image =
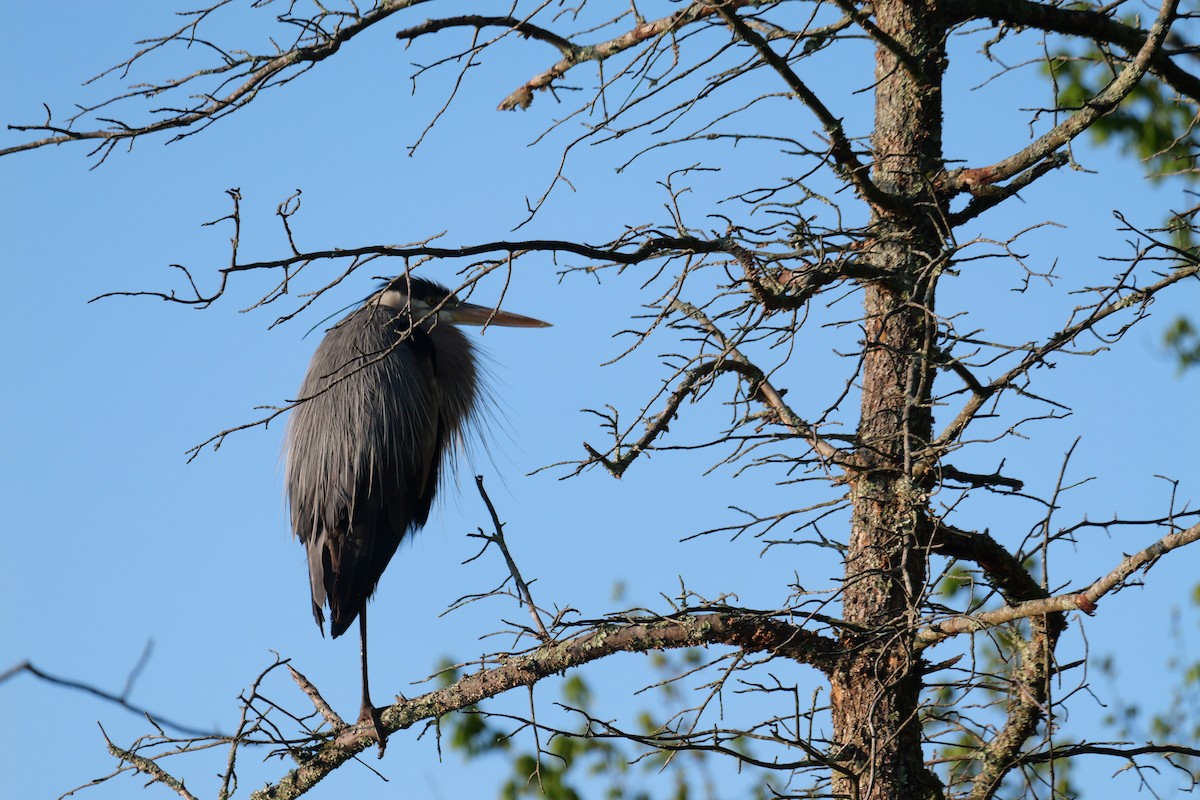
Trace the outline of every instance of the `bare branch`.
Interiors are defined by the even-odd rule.
[[[347,726],[345,721],[332,709],[309,679],[289,664],[287,668],[293,679],[304,693],[309,697],[317,711],[334,730],[339,730]]]
[[[1125,283],[1124,278],[1114,287],[1105,291],[1101,300],[1089,308],[1087,314],[1078,321],[1069,323],[1048,338],[1044,344],[1030,347],[1022,360],[998,378],[974,391],[957,415],[935,439],[932,447],[936,452],[950,445],[959,437],[988,400],[998,393],[1014,386],[1014,381],[1039,364],[1050,354],[1062,350],[1073,343],[1080,335],[1093,330],[1099,323],[1120,312],[1140,304],[1143,309],[1161,291],[1182,281],[1200,274],[1200,262],[1192,261],[1187,256],[1190,262],[1173,270],[1159,280],[1143,288]]]
[[[917,634],[918,647],[927,647],[954,635],[982,630],[1017,620],[1038,617],[1058,612],[1081,610],[1089,614],[1094,613],[1099,599],[1118,589],[1138,569],[1148,570],[1160,558],[1168,552],[1200,540],[1200,523],[1189,528],[1169,534],[1141,551],[1125,557],[1115,569],[1083,590],[1020,603],[991,611],[951,617]]]
[[[164,784],[185,800],[197,800],[196,796],[187,790],[182,781],[167,772],[153,760],[140,755],[134,751],[121,748],[112,742],[101,727],[110,754],[122,762],[130,764],[138,771],[150,776],[152,781]]]
[[[1132,60],[1108,86],[1085,104],[1080,110],[1015,154],[990,166],[963,170],[947,182],[951,187],[959,188],[1000,183],[1041,163],[1084,131],[1100,118],[1112,112],[1135,87],[1149,69],[1154,59],[1160,52],[1175,19],[1179,0],[1163,0],[1159,13],[1144,42]]]
[[[503,27],[529,38],[545,42],[560,50],[565,57],[579,59],[581,49],[568,40],[546,29],[524,20],[509,16],[466,15],[454,17],[431,19],[419,25],[404,29],[396,33],[396,38],[403,41],[455,27],[467,27],[477,29],[488,27]]]
[[[331,33],[320,32],[313,43],[285,51],[272,57],[245,54],[236,58],[228,58],[219,71],[243,79],[230,90],[221,96],[205,95],[201,104],[143,125],[116,123],[108,129],[79,131],[47,123],[36,125],[8,125],[10,130],[44,132],[51,135],[0,150],[0,156],[75,141],[100,142],[94,153],[110,151],[117,143],[164,131],[182,130],[198,124],[211,122],[252,102],[262,89],[285,83],[294,78],[289,72],[303,71],[337,53],[341,46],[398,11],[420,4],[427,0],[381,0],[373,9]],[[147,98],[167,89],[177,87],[210,72],[201,71],[161,87],[153,87],[136,92]]]
[[[519,593],[519,599],[528,609],[543,643],[551,642],[552,638],[541,618],[538,606],[534,602],[528,585],[522,576],[507,546],[503,532],[503,526],[492,502],[485,490],[482,475],[477,475],[475,480],[479,492],[487,508],[493,524],[493,533],[484,535],[481,531],[478,535],[483,536],[489,544],[495,544],[500,550]]]
[[[806,440],[821,457],[834,464],[852,467],[858,464],[853,456],[840,450],[821,437],[815,429],[803,420],[784,402],[782,394],[774,388],[764,374],[729,341],[715,324],[697,308],[683,301],[674,301],[672,308],[697,321],[716,338],[719,345],[727,352],[734,369],[749,377],[755,384],[757,397],[777,414],[782,424],[786,426],[796,435]]]

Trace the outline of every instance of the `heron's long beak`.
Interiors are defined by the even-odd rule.
[[[453,322],[464,324],[532,328],[550,327],[551,323],[517,314],[470,303],[460,303],[455,307],[449,310],[449,315]]]

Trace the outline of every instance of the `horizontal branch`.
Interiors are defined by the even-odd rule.
[[[730,243],[721,239],[707,240],[689,236],[679,237],[652,237],[642,242],[636,250],[626,251],[611,249],[621,244],[594,246],[567,240],[533,240],[497,241],[452,248],[425,246],[398,247],[381,245],[356,248],[324,250],[298,253],[283,259],[234,265],[222,271],[229,272],[281,267],[314,260],[372,255],[413,258],[418,257],[459,258],[500,253],[515,255],[536,251],[574,254],[614,264],[633,265],[668,251],[678,251],[682,253],[712,253],[729,251]]]
[[[370,245],[352,248],[340,248],[306,251],[293,250],[292,254],[276,259],[245,263],[237,261],[237,235],[233,240],[235,249],[229,265],[218,270],[221,279],[216,290],[208,294],[199,291],[187,268],[179,267],[188,278],[193,296],[181,297],[173,291],[111,291],[98,296],[92,301],[116,297],[151,297],[171,302],[204,308],[216,301],[225,291],[228,279],[233,273],[277,269],[284,270],[322,260],[353,259],[366,259],[379,257],[456,259],[480,256],[503,256],[511,258],[534,252],[575,254],[609,265],[635,265],[656,257],[697,254],[730,253],[738,246],[728,238],[704,239],[691,236],[653,236],[643,240],[634,250],[620,249],[633,244],[619,239],[597,247],[576,241],[544,239],[536,240],[496,241],[458,247],[440,247],[422,243],[407,245]],[[235,206],[235,211],[223,219],[232,220],[235,226],[240,225],[239,212]],[[286,280],[279,285],[286,287]]]
[[[546,29],[515,17],[507,16],[465,15],[461,16],[431,19],[419,25],[404,29],[396,33],[396,38],[403,41],[417,38],[421,36],[456,27],[469,27],[477,30],[487,27],[504,27],[530,38],[545,42],[557,48],[567,57],[578,56],[579,47],[562,37]]]
[[[640,652],[723,643],[750,652],[769,652],[826,671],[832,669],[839,652],[837,643],[821,635],[762,614],[723,612],[660,618],[645,622],[607,623],[569,640],[546,644],[526,654],[509,657],[497,665],[463,677],[451,686],[394,704],[382,712],[382,723],[387,733],[408,728],[421,721],[440,717],[517,687],[533,685],[541,679],[619,652]],[[344,729],[314,752],[310,760],[288,773],[281,781],[251,794],[252,800],[291,800],[298,797],[346,761],[374,744],[373,726],[369,722]]]
[[[1123,746],[1119,743],[1085,743],[1057,745],[1045,750],[1020,755],[1017,759],[1017,764],[1036,764],[1085,755],[1098,755],[1111,756],[1130,760],[1141,755],[1183,755],[1193,757],[1200,757],[1200,749],[1178,745],[1160,745],[1150,744],[1139,746]]]
[[[939,475],[944,479],[966,484],[976,487],[1003,487],[1015,492],[1022,490],[1025,484],[1021,480],[1001,475],[997,472],[990,474],[983,474],[964,471],[948,464],[938,466]]]

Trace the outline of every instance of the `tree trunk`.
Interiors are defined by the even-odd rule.
[[[945,66],[944,31],[937,18],[934,0],[881,0],[874,4],[878,26],[873,182],[898,200],[890,210],[876,207],[863,257],[882,276],[864,284],[864,360],[862,370],[862,414],[857,440],[863,468],[852,477],[853,518],[844,585],[844,619],[855,627],[842,635],[846,656],[830,687],[836,752],[841,760],[834,774],[835,795],[858,800],[906,800],[942,796],[940,781],[924,767],[919,710],[921,672],[912,644],[927,575],[923,520],[930,487],[919,466],[932,433],[930,398],[936,325],[933,315],[933,294],[942,253],[941,210],[931,180],[941,168],[941,83]]]

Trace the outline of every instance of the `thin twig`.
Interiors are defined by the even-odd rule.
[[[485,534],[480,531],[480,535],[490,543],[495,543],[503,555],[510,573],[518,589],[520,601],[527,607],[534,621],[543,642],[550,642],[552,638],[541,618],[538,608],[533,599],[528,585],[523,578],[506,544],[503,532],[503,525],[500,521],[494,506],[484,487],[483,476],[478,474],[475,478],[478,490],[490,514],[493,524],[493,534]]]

